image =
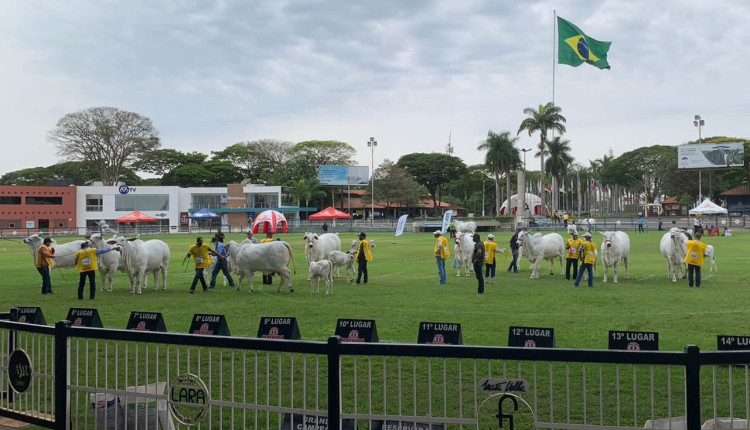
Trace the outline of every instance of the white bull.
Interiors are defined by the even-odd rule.
[[[618,271],[621,260],[625,266],[625,278],[629,279],[629,265],[630,243],[627,233],[620,231],[611,232],[611,230],[603,233],[604,239],[601,246],[601,254],[604,271],[602,282],[607,282],[608,276],[608,268],[613,267],[613,282],[618,283]]]
[[[715,262],[715,257],[714,259],[715,252],[715,248],[711,245],[707,245],[705,253],[705,255],[710,261],[710,271],[718,271],[718,268]]]
[[[456,229],[457,233],[461,234],[462,233],[475,233],[477,230],[477,226],[475,222],[468,222],[454,221],[454,225]]]
[[[563,273],[562,268],[562,261],[565,255],[564,242],[561,236],[556,233],[551,233],[544,235],[537,233],[532,236],[525,231],[521,231],[518,235],[518,241],[523,247],[527,257],[531,262],[531,279],[539,278],[539,265],[544,260],[550,260],[550,274],[554,275],[554,258],[560,258],[560,272]]]
[[[62,244],[58,244],[53,240],[49,247],[53,250],[55,258],[52,259],[53,267],[64,268],[76,268],[74,253],[81,250],[81,244],[85,242],[84,240],[78,240]],[[34,263],[36,264],[37,251],[43,243],[44,238],[40,234],[36,233],[22,240],[26,244],[27,244],[32,255]]]
[[[466,277],[469,277],[470,270],[473,271],[473,266],[471,263],[471,258],[474,247],[472,233],[465,233],[456,237],[454,247],[454,254],[456,262],[457,277],[460,277],[462,265],[464,268]]]
[[[130,239],[120,236],[115,239],[108,240],[107,243],[111,245],[116,245],[120,248],[122,255],[122,264],[125,272],[127,273],[131,283],[131,293],[142,294],[142,289],[145,285],[145,275],[150,272],[153,276],[154,282],[154,291],[158,290],[159,285],[158,280],[158,275],[161,271],[162,289],[166,291],[167,283],[168,266],[171,255],[170,250],[167,244],[160,240],[141,241],[140,239],[130,238]]]
[[[121,252],[109,252],[98,255],[98,267],[102,280],[101,291],[107,290],[111,292],[113,288],[113,280],[118,268],[124,271]],[[113,248],[114,246],[107,243],[107,242],[99,232],[87,237],[90,243],[97,249],[104,249]],[[116,235],[112,239],[116,239]]]
[[[660,244],[660,250],[662,255],[667,259],[668,267],[668,276],[674,283],[679,276],[680,280],[684,277],[683,268],[683,262],[687,251],[686,246],[687,236],[677,228],[671,228],[662,238]]]
[[[316,233],[306,232],[304,238],[306,242],[305,252],[308,263],[314,261],[319,261],[327,258],[331,251],[341,251],[341,242],[339,236],[333,233],[327,233],[320,235],[314,234]]]
[[[347,282],[351,282],[353,279],[355,274],[354,267],[354,261],[355,251],[346,252],[336,251],[330,251],[328,259],[333,263],[333,267],[337,269],[337,277],[340,277],[340,271],[341,267],[345,267],[345,270],[347,278]]]
[[[319,294],[319,289],[320,279],[323,278],[326,285],[326,296],[332,295],[333,277],[333,263],[329,260],[321,260],[316,262],[310,262],[308,269],[309,276],[311,284],[311,290],[312,294]]]
[[[285,282],[288,282],[288,287],[290,292],[294,291],[292,283],[291,272],[287,266],[292,260],[292,250],[290,245],[283,241],[277,241],[261,244],[246,243],[244,242],[238,245],[233,241],[225,245],[228,249],[228,253],[234,262],[239,273],[239,278],[236,284],[236,289],[240,290],[241,281],[246,277],[249,281],[249,291],[254,292],[253,279],[253,272],[261,272],[265,275],[276,273],[280,274],[280,281],[277,292],[280,292]]]

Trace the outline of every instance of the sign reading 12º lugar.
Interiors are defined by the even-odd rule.
[[[554,328],[523,327],[517,326],[512,326],[509,328],[508,347],[519,347],[532,348],[536,347],[547,348],[555,348],[554,332]]]

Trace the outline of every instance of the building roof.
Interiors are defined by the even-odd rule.
[[[679,203],[675,197],[669,197],[661,202],[662,205],[667,204],[679,204]]]
[[[720,196],[745,196],[750,195],[750,186],[746,185],[741,185],[725,191],[720,194]]]

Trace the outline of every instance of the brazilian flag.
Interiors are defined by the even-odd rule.
[[[596,40],[586,35],[576,25],[557,16],[558,34],[558,64],[565,64],[576,67],[585,62],[594,66],[600,69],[611,69],[607,60],[607,55],[611,42],[604,42]]]

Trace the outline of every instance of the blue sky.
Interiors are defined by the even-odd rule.
[[[303,0],[293,1],[184,1],[180,0],[80,1],[0,0],[0,54],[4,60],[0,75],[3,86],[0,121],[4,135],[4,155],[0,173],[56,163],[58,159],[46,136],[62,115],[95,106],[111,106],[149,116],[160,133],[163,148],[209,153],[237,142],[269,138],[295,142],[312,139],[345,141],[357,149],[358,164],[369,165],[371,154],[365,143],[371,135],[378,141],[374,163],[413,152],[443,152],[450,134],[457,155],[470,164],[481,163],[483,154],[475,149],[489,131],[517,131],[526,106],[534,107],[552,100],[553,43],[553,10],[598,40],[613,41],[608,57],[612,70],[557,65],[554,97],[567,119],[567,134],[576,160],[584,165],[611,150],[615,156],[641,146],[657,144],[677,145],[698,138],[692,115],[700,113],[706,122],[702,135],[749,136],[750,93],[748,87],[750,2],[727,0],[717,3],[693,0],[635,1],[549,1],[467,0],[456,1],[384,0],[367,2]],[[539,137],[522,134],[518,147],[532,147]],[[529,169],[538,169],[538,159],[527,159]]]

